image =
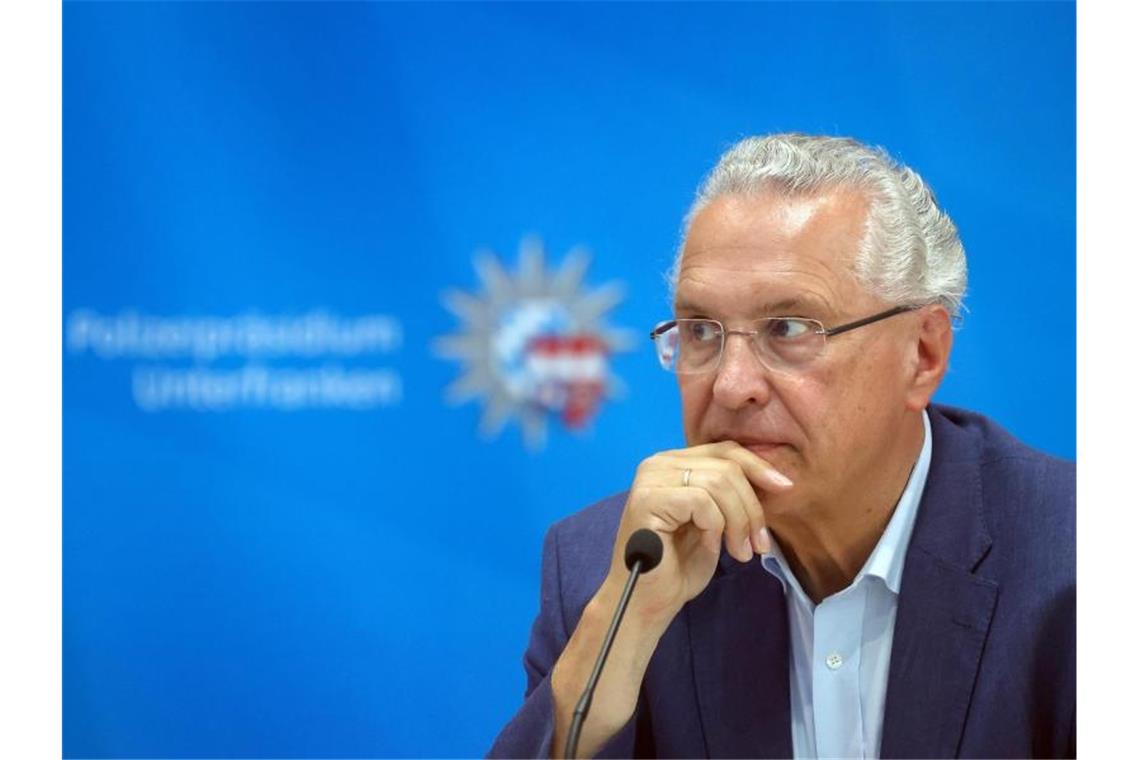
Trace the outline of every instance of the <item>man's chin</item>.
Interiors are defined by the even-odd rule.
[[[775,489],[755,490],[768,524],[779,523],[788,518],[796,522],[807,519],[813,510],[812,505],[814,501],[810,484],[810,477],[799,468],[793,465],[781,470],[794,482],[792,487],[785,489]],[[782,463],[772,462],[773,466],[779,469]]]
[[[794,487],[786,492],[756,491],[766,518],[770,521],[774,517],[794,514],[799,511],[804,501],[796,492],[796,488]]]

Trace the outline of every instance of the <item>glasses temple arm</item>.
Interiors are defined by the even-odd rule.
[[[883,312],[833,328],[823,330],[822,334],[829,337],[843,333],[893,316],[919,308],[917,305],[904,305],[895,307]]]

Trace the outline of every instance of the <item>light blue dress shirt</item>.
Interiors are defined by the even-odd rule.
[[[791,646],[790,689],[793,749],[796,758],[878,758],[880,750],[888,673],[898,598],[906,552],[929,470],[932,448],[930,422],[924,410],[924,442],[905,489],[880,540],[850,586],[814,605],[804,592],[775,540],[771,551],[761,557],[764,568],[782,582],[785,591]]]

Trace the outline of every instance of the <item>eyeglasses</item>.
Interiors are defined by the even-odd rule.
[[[662,322],[648,336],[654,341],[658,358],[663,369],[680,374],[693,374],[713,371],[719,367],[727,336],[733,334],[753,337],[753,346],[767,366],[772,369],[794,369],[802,367],[823,352],[827,338],[903,313],[918,309],[920,305],[902,305],[837,327],[827,328],[818,320],[794,317],[772,317],[755,320],[753,330],[727,330],[721,321],[710,319],[679,319]]]

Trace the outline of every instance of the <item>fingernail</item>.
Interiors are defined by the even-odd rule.
[[[766,528],[762,528],[755,533],[754,541],[757,553],[769,553],[771,550],[771,539],[768,531]]]
[[[752,543],[750,538],[745,538],[741,548],[741,556],[746,559],[744,561],[750,560],[754,555]]]
[[[772,481],[781,486],[788,487],[793,485],[793,482],[786,476],[775,470],[769,470],[769,474]]]

